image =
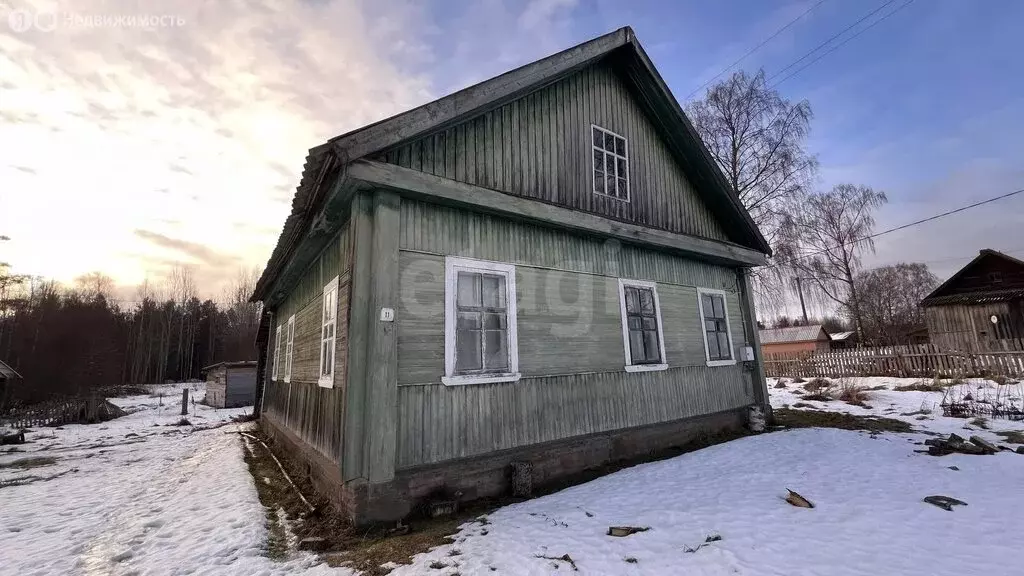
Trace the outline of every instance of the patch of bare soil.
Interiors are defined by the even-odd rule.
[[[862,430],[872,432],[913,432],[911,425],[901,420],[872,416],[861,416],[835,412],[799,410],[781,408],[774,410],[775,424],[789,428],[818,427],[828,427],[849,430]]]
[[[321,555],[329,565],[350,567],[367,576],[384,576],[392,571],[381,566],[410,564],[414,556],[439,546],[452,543],[461,525],[474,521],[478,529],[472,537],[487,537],[487,514],[499,507],[523,501],[522,498],[505,497],[480,500],[461,507],[455,515],[443,518],[426,518],[421,515],[411,517],[400,530],[391,525],[356,529],[315,492],[303,468],[280,450],[275,449],[275,454],[301,493],[314,507],[310,510],[282,474],[275,461],[261,444],[241,436],[246,459],[260,499],[266,511],[269,534],[266,550],[270,558],[285,558],[304,538],[323,538]],[[702,436],[684,446],[674,447],[641,457],[613,462],[534,489],[534,497],[542,496],[634,465],[668,458],[747,435],[745,430]],[[459,568],[458,553],[443,561],[444,567]],[[270,439],[258,430],[246,431],[273,448]]]

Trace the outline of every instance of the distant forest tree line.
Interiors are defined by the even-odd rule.
[[[241,271],[218,301],[199,298],[192,270],[181,265],[172,270],[166,281],[158,285],[146,283],[139,287],[137,299],[129,304],[113,299],[114,280],[98,272],[78,277],[72,287],[63,287],[54,282],[33,283],[26,277],[8,274],[0,266],[0,357],[24,377],[24,385],[7,387],[0,408],[17,403],[32,403],[60,396],[79,396],[106,387],[199,379],[202,367],[224,360],[256,360],[255,338],[261,312],[258,304],[248,302],[259,273],[255,271]]]

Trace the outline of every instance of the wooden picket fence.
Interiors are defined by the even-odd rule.
[[[13,408],[6,413],[0,416],[0,427],[8,426],[12,428],[21,429],[44,426],[58,426],[75,423],[94,423],[109,420],[123,415],[124,411],[101,396],[89,398],[72,398],[45,402],[24,407]]]
[[[964,350],[943,350],[932,344],[910,345],[839,350],[823,353],[764,354],[766,374],[771,377],[797,376],[810,377],[877,376],[904,377],[932,377],[939,375],[946,377],[991,376],[1024,377],[1024,340],[1003,340],[988,346]]]

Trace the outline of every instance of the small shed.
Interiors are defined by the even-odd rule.
[[[857,336],[855,331],[845,331],[841,332],[831,333],[829,335],[831,343],[830,346],[832,350],[841,349],[846,349],[855,348],[857,343]]]
[[[205,403],[215,408],[229,408],[253,405],[255,397],[257,365],[257,361],[237,361],[235,362],[222,362],[203,368],[202,372],[206,373],[206,394]]]
[[[22,381],[22,377],[12,368],[2,361],[0,361],[0,409],[4,408],[11,393],[13,387]]]
[[[990,346],[1001,341],[1024,339],[1024,261],[990,249],[980,250],[980,254],[921,301],[931,343],[950,350],[967,349],[978,346]]]
[[[763,354],[782,354],[828,352],[831,348],[831,338],[821,325],[801,326],[761,330],[759,334]]]

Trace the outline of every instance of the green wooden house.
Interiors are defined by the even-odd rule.
[[[357,522],[398,520],[437,491],[459,492],[464,500],[506,491],[511,462],[530,462],[535,486],[611,461],[678,445],[701,433],[742,426],[751,406],[767,406],[749,272],[765,262],[768,246],[630,29],[623,28],[396,116],[337,137],[310,150],[285,228],[253,295],[269,311],[263,346],[261,423],[272,437],[307,462],[314,486]]]

